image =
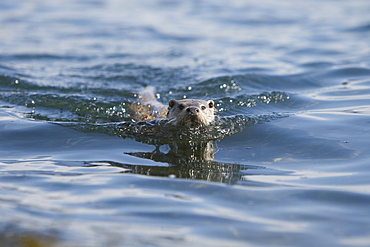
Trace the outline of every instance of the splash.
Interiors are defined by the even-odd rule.
[[[234,134],[241,131],[246,128],[259,124],[271,121],[275,119],[289,116],[289,114],[279,114],[275,113],[271,114],[253,116],[239,115],[228,117],[223,117],[217,118],[211,125],[198,127],[186,128],[179,128],[178,126],[174,126],[166,119],[149,121],[147,122],[125,122],[117,125],[116,134],[124,138],[132,138],[136,140],[150,144],[162,145],[177,142],[194,142],[215,141]]]

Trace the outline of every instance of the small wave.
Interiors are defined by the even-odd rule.
[[[312,78],[311,76],[306,74],[282,75],[277,75],[255,74],[247,74],[216,77],[203,81],[178,89],[171,89],[170,92],[175,95],[181,96],[185,95],[188,97],[199,97],[197,98],[213,96],[213,98],[234,97],[241,95],[247,96],[252,94],[257,95],[266,92],[285,92],[281,94],[287,94],[287,92],[293,92],[316,88],[320,88],[320,85],[316,78]]]
[[[20,79],[15,77],[16,76],[11,76],[5,75],[0,74],[0,85],[2,90],[7,89],[3,87],[13,87],[19,83],[20,81]],[[8,70],[12,70],[12,69],[7,67],[1,66],[0,68],[3,69]]]
[[[76,122],[53,122],[55,124],[70,128],[81,132],[90,133],[99,133],[113,136],[114,135],[124,138],[128,138],[151,145],[158,146],[177,143],[177,144],[186,143],[201,143],[213,141],[217,141],[242,131],[246,128],[272,121],[281,118],[288,117],[292,114],[284,113],[271,113],[273,114],[255,115],[251,116],[243,115],[238,115],[227,117],[218,117],[210,126],[204,126],[188,128],[180,128],[171,124],[168,119],[162,119],[149,121],[135,122],[130,121],[118,123],[104,123],[100,124],[96,123]]]
[[[244,95],[244,94],[233,97],[224,97],[218,100],[216,100],[216,105],[218,109],[219,112],[229,112],[237,107],[254,107],[258,105],[259,104],[266,104],[283,102],[284,101],[289,100],[290,96],[287,93],[283,92],[278,92],[275,91],[271,92],[265,92],[260,94],[254,95]]]
[[[8,55],[4,55],[0,56],[0,60],[19,60],[23,61],[30,60],[53,60],[51,61],[60,60],[65,60],[72,61],[70,60],[81,61],[85,61],[90,60],[93,58],[91,57],[86,56],[60,55],[48,53],[22,53],[20,54]]]
[[[342,78],[340,79],[347,78],[359,78],[366,77],[370,76],[370,70],[369,68],[357,67],[346,67],[342,68],[334,69],[327,71],[324,72],[318,75],[321,77],[325,79],[330,78],[335,79]]]
[[[179,84],[182,85],[188,81],[192,80],[192,74],[189,68],[184,67],[164,68],[145,65],[138,65],[130,63],[116,63],[112,64],[101,64],[90,67],[75,68],[78,72],[82,72],[81,77],[84,79],[108,83],[110,87],[124,87],[131,86],[131,90],[133,85],[138,88],[149,85],[156,85],[160,87],[169,83],[173,85]],[[117,82],[114,84],[109,82]]]
[[[367,23],[369,24],[359,25],[360,26],[350,28],[345,30],[345,31],[352,32],[361,32],[359,33],[366,32],[370,32],[370,23]]]
[[[215,141],[234,134],[243,130],[244,128],[271,121],[275,119],[290,116],[287,114],[281,114],[276,113],[272,114],[259,115],[253,116],[239,115],[217,118],[211,125],[191,128],[180,128],[169,123],[167,119],[149,121],[147,122],[126,122],[118,125],[116,134],[124,138],[131,138],[148,144],[161,145],[176,142],[194,142]]]

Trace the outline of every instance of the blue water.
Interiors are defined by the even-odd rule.
[[[370,246],[370,24],[370,2],[365,0],[261,1],[168,1],[164,0],[124,1],[109,0],[21,1],[4,0],[0,4],[0,209],[0,246],[366,246]],[[159,100],[165,104],[171,99],[193,98],[213,99],[218,110],[217,120],[210,128],[187,130],[166,129],[161,123],[136,123],[132,121],[128,105],[137,101],[137,93],[147,85],[156,87]]]

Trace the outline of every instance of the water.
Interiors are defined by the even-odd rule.
[[[370,3],[364,0],[350,1],[208,1],[84,1],[68,0],[64,2],[38,0],[34,1],[1,1],[0,6],[0,172],[1,246],[370,246],[370,184],[369,180],[370,80]],[[191,98],[214,99],[218,112],[217,120],[211,127],[186,130],[170,128],[164,121],[139,123],[131,122],[129,104],[137,101],[136,93],[148,85],[156,86],[158,99],[165,104],[171,99]]]

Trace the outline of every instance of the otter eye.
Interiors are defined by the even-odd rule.
[[[176,101],[176,100],[171,99],[169,102],[169,108],[171,108],[175,105]]]
[[[204,110],[207,108],[205,106],[201,106],[201,109]]]
[[[186,107],[182,104],[181,104],[177,107],[181,110],[182,110]]]

